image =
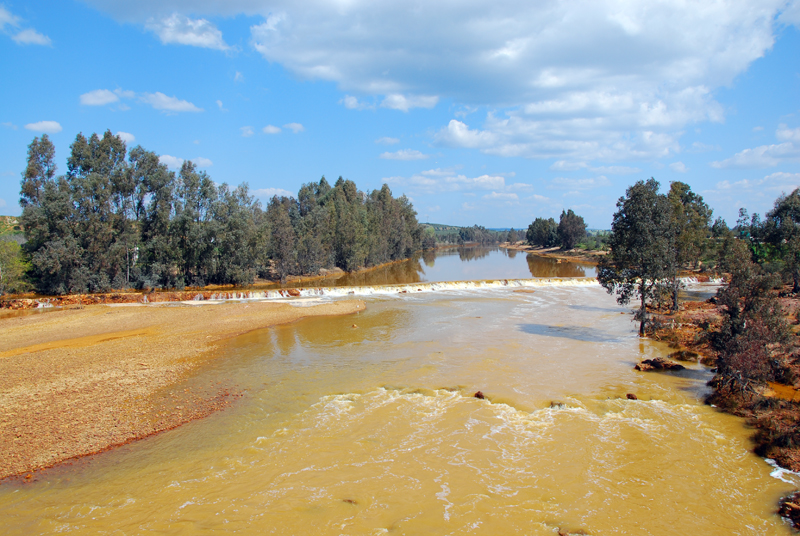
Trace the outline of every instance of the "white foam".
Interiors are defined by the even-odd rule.
[[[800,472],[794,472],[780,466],[775,460],[768,458],[764,459],[769,465],[773,467],[773,470],[770,474],[771,477],[796,486],[800,486]]]

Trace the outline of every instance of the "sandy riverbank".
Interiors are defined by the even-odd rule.
[[[178,386],[201,365],[218,356],[221,343],[235,335],[307,317],[350,314],[366,309],[363,300],[348,300],[302,307],[276,302],[230,303],[215,305],[157,305],[120,307],[100,305],[0,319],[0,474],[0,478],[23,474],[71,459],[95,453],[176,427],[226,406],[237,394],[234,386],[209,386],[201,392],[188,392]]]
[[[599,261],[607,252],[600,250],[596,250],[588,251],[575,249],[567,251],[562,250],[560,247],[544,248],[531,246],[523,243],[509,244],[511,243],[503,243],[498,246],[502,248],[525,252],[545,257],[549,257],[576,262],[596,265]]]

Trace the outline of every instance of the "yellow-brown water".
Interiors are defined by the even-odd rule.
[[[562,530],[592,534],[790,534],[789,528],[773,513],[777,499],[793,487],[771,476],[772,467],[750,452],[749,433],[741,421],[701,403],[710,373],[702,368],[678,374],[644,374],[631,370],[637,360],[667,352],[656,343],[638,340],[630,316],[596,285],[543,287],[526,293],[495,289],[413,294],[369,299],[367,311],[357,316],[315,319],[249,334],[233,341],[224,356],[185,387],[221,382],[235,384],[247,393],[235,408],[153,438],[41,476],[33,483],[0,486],[0,514],[5,534],[71,533],[82,534],[509,534],[552,535]],[[479,389],[489,397],[483,401],[471,396]]]

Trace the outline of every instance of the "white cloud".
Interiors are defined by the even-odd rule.
[[[588,170],[595,173],[606,174],[612,174],[623,175],[627,174],[638,173],[642,171],[640,168],[625,166],[591,166],[585,162],[569,162],[564,160],[560,160],[553,163],[550,167],[551,170],[560,171],[567,171]]]
[[[685,173],[689,170],[688,169],[683,162],[679,161],[672,163],[669,166],[670,169],[678,173]]]
[[[16,42],[16,43],[26,45],[32,44],[46,46],[50,46],[52,43],[49,37],[40,33],[33,29],[26,29],[19,32],[11,38]]]
[[[237,71],[236,70],[234,77],[234,82],[244,82],[244,76],[241,72]]]
[[[262,131],[267,134],[277,134],[281,133],[281,128],[273,125],[268,125],[264,127],[263,127]]]
[[[381,104],[382,107],[399,110],[407,113],[411,108],[422,108],[431,109],[438,103],[439,97],[437,96],[406,96],[399,94],[390,94],[385,97]]]
[[[374,105],[360,100],[356,97],[350,95],[346,95],[338,102],[344,105],[347,109],[358,110],[374,109],[376,107]]]
[[[391,145],[399,143],[401,141],[397,138],[387,137],[382,137],[375,140],[375,143],[378,144]]]
[[[506,187],[507,190],[528,191],[535,189],[533,185],[525,183],[515,183]]]
[[[293,193],[287,190],[279,188],[265,188],[261,189],[252,190],[252,194],[257,197],[266,199],[270,199],[275,196],[294,197]]]
[[[597,188],[604,188],[610,186],[611,184],[607,177],[602,175],[597,177],[580,179],[560,177],[553,179],[550,184],[550,189],[562,189],[574,191],[579,191]]]
[[[4,199],[0,198],[0,208],[3,208],[7,206],[6,201]]]
[[[394,152],[385,152],[380,155],[380,159],[399,160],[405,161],[416,160],[428,159],[430,155],[423,154],[423,153],[417,150],[405,149]]]
[[[63,130],[61,125],[55,121],[38,121],[40,122],[30,123],[25,125],[25,128],[32,131],[51,134],[55,134],[60,132]]]
[[[197,157],[197,158],[190,160],[199,168],[207,168],[213,166],[213,162],[210,159],[202,157]]]
[[[102,106],[119,101],[119,97],[116,93],[106,89],[97,89],[80,95],[80,102],[82,105],[93,106]]]
[[[296,134],[304,131],[305,129],[303,125],[299,123],[289,123],[284,125],[283,124],[283,128],[286,128],[290,130],[294,133]]]
[[[225,42],[221,33],[214,24],[205,19],[192,19],[178,13],[174,13],[168,17],[159,20],[150,18],[145,25],[147,29],[154,32],[163,44],[179,44],[219,50],[229,50],[230,48]]]
[[[116,136],[123,140],[127,145],[128,145],[132,144],[135,140],[135,136],[133,134],[121,131],[116,132]]]
[[[228,110],[224,108],[223,103],[221,100],[217,100],[215,101],[220,111],[225,112],[229,111]]]
[[[505,180],[503,176],[497,175],[483,175],[476,177],[468,177],[462,174],[457,174],[454,170],[437,168],[413,175],[409,178],[398,176],[383,178],[384,182],[410,187],[423,193],[466,192],[473,190],[488,190],[501,191],[505,190]]]
[[[793,142],[800,143],[800,128],[791,129],[785,124],[780,124],[776,132],[776,138],[781,141],[789,141]]]
[[[732,157],[721,161],[715,161],[711,163],[712,167],[723,169],[728,168],[755,168],[772,167],[776,166],[783,161],[800,159],[800,148],[796,147],[790,141],[785,143],[761,146],[751,149],[746,149],[736,154]]]
[[[752,128],[753,133],[754,132],[760,132],[764,130],[764,127],[762,126],[756,126]]]
[[[17,44],[24,45],[28,45],[32,44],[37,45],[49,46],[53,43],[48,37],[31,28],[21,29],[21,21],[20,17],[14,15],[6,9],[0,3],[0,32],[11,34],[12,32],[11,27],[18,31],[10,36]]]
[[[501,201],[509,203],[514,203],[519,201],[519,197],[516,193],[512,193],[494,192],[494,191],[489,194],[482,196],[483,199],[491,201]]]
[[[451,120],[446,128],[441,130],[435,137],[436,140],[447,145],[470,148],[487,148],[492,146],[496,140],[496,136],[489,132],[484,132],[476,130],[470,130],[466,124],[457,120]]]
[[[12,14],[2,5],[0,5],[0,31],[4,31],[6,26],[19,27],[20,18]]]
[[[159,157],[159,162],[165,165],[171,169],[178,169],[183,165],[184,159],[165,154]]]
[[[13,130],[17,130],[18,128],[16,125],[11,122],[3,122],[2,125]]]
[[[240,127],[242,137],[248,137],[253,136],[254,132],[253,128],[250,126],[242,126],[244,127]]]
[[[721,181],[716,184],[716,191],[722,191],[735,192],[740,195],[757,194],[762,194],[769,191],[773,197],[782,192],[788,192],[792,191],[800,186],[800,173],[776,172],[759,179],[745,179],[738,181],[732,183],[726,180]]]
[[[160,92],[154,93],[145,93],[140,97],[142,101],[152,106],[154,109],[166,112],[200,112],[204,111],[190,102],[173,97],[170,97]]]
[[[417,106],[436,106],[435,98],[452,102],[460,120],[468,107],[485,106],[492,110],[481,124],[477,118],[460,133],[443,124],[440,142],[496,155],[591,162],[673,159],[686,125],[723,119],[723,108],[714,100],[717,89],[727,85],[771,49],[783,24],[797,23],[799,7],[784,0],[739,1],[725,0],[704,3],[605,1],[590,0],[519,2],[421,2],[412,8],[393,2],[293,0],[239,0],[193,3],[182,0],[145,0],[133,3],[86,0],[122,20],[145,23],[154,11],[187,13],[201,11],[207,16],[268,16],[250,28],[252,46],[269,62],[275,62],[299,78],[331,81],[349,96],[341,102],[355,108],[370,106],[350,95],[360,95],[386,106],[407,110]]]

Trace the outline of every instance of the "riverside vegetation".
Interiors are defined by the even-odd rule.
[[[410,201],[404,196],[395,199],[387,185],[369,193],[359,191],[354,182],[340,178],[331,186],[326,179],[302,185],[296,198],[274,196],[264,210],[249,192],[247,183],[234,188],[226,184],[216,185],[206,173],[187,160],[177,174],[169,170],[154,153],[137,146],[128,152],[124,141],[107,131],[102,137],[77,135],[67,161],[67,174],[56,177],[55,149],[46,134],[29,144],[27,166],[23,174],[20,203],[23,210],[19,220],[27,241],[22,245],[19,265],[36,291],[47,294],[98,292],[127,288],[176,288],[214,284],[248,285],[258,277],[286,279],[289,275],[316,274],[322,269],[335,267],[349,271],[406,258],[421,247],[422,231]],[[19,291],[23,285],[17,284],[8,291]]]
[[[55,150],[46,135],[32,141],[22,182],[20,224],[27,240],[20,248],[17,240],[0,240],[0,293],[19,292],[31,286],[40,292],[57,294],[127,288],[178,288],[216,284],[248,285],[257,277],[284,278],[335,267],[350,271],[408,257],[413,251],[443,243],[518,241],[520,231],[496,232],[480,227],[421,226],[407,197],[394,198],[387,185],[368,194],[358,190],[353,182],[341,178],[332,186],[324,179],[303,185],[295,198],[274,196],[264,210],[244,186],[215,185],[207,174],[186,161],[176,175],[159,162],[158,156],[137,146],[128,152],[124,142],[107,131],[102,137],[78,135],[71,147],[66,176],[56,177]],[[705,362],[716,367],[710,402],[727,411],[745,417],[756,427],[757,452],[793,470],[800,470],[800,354],[795,325],[800,323],[795,297],[800,290],[800,189],[779,197],[764,219],[743,209],[733,229],[720,217],[712,222],[712,209],[686,184],[673,181],[667,194],[659,194],[660,184],[653,179],[635,183],[618,202],[610,233],[593,235],[590,245],[583,219],[571,210],[562,213],[560,220],[536,218],[524,236],[532,246],[569,248],[580,246],[607,249],[598,266],[598,281],[623,304],[638,300],[636,315],[640,333],[672,341],[680,358],[705,353]],[[727,282],[710,303],[700,306],[709,314],[692,316],[679,307],[680,278],[688,273],[724,274]],[[800,516],[800,508],[787,507],[786,513]]]

